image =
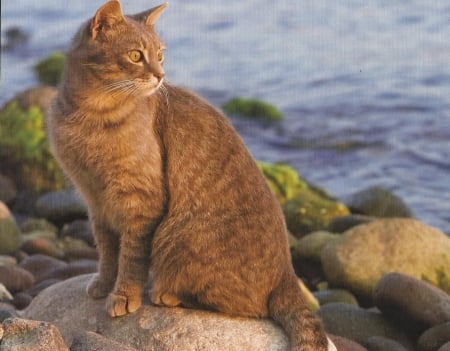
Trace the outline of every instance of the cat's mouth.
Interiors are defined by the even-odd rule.
[[[142,92],[144,96],[149,96],[153,94],[162,86],[164,79],[165,78],[156,79],[158,78],[152,77],[151,79],[147,80],[138,80],[136,81],[137,85]]]

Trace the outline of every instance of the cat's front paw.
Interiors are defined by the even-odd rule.
[[[107,282],[101,278],[99,274],[95,274],[88,284],[86,290],[88,296],[94,299],[97,299],[106,297],[110,293],[113,288],[114,284],[114,282]]]
[[[128,296],[116,294],[114,293],[110,293],[107,300],[106,305],[106,309],[108,313],[111,317],[117,317],[125,315],[128,313],[132,313],[138,310],[142,303],[141,295],[132,295]]]

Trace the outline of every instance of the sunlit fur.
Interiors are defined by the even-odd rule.
[[[91,298],[106,298],[106,309],[113,318],[136,311],[141,305],[143,289],[151,269],[153,280],[150,299],[156,305],[202,308],[245,317],[271,317],[283,327],[289,336],[292,351],[324,351],[328,349],[328,342],[320,321],[308,308],[291,264],[284,218],[279,205],[241,139],[224,116],[209,104],[191,92],[165,83],[162,52],[164,46],[154,31],[154,24],[164,9],[164,5],[135,16],[123,16],[118,0],[105,4],[78,32],[68,53],[63,81],[47,122],[48,133],[54,154],[87,203],[99,253],[99,274],[88,284],[87,291]]]

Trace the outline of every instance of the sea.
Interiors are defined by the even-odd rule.
[[[259,98],[277,106],[285,116],[281,122],[270,123],[235,117],[230,118],[255,158],[263,161],[288,163],[309,181],[321,187],[337,198],[344,200],[354,193],[372,186],[384,187],[399,196],[412,210],[417,219],[450,234],[450,0],[228,0],[171,0],[168,7],[157,23],[157,29],[167,46],[165,65],[167,81],[191,88],[218,107],[234,96]],[[33,68],[38,60],[57,50],[65,50],[81,23],[92,17],[104,1],[100,0],[7,0],[2,2],[1,11],[2,45],[7,30],[18,26],[28,35],[28,41],[12,50],[2,50],[0,100],[2,104],[17,93],[37,83]],[[161,3],[155,0],[121,0],[124,13],[137,13]]]

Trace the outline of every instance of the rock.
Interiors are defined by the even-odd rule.
[[[0,302],[0,329],[2,329],[1,323],[3,323],[3,321],[9,318],[13,318],[18,317],[18,314],[16,310],[12,305],[8,303]],[[0,346],[1,344],[1,340],[2,338],[0,334],[0,336]]]
[[[439,287],[445,291],[450,293],[450,237],[435,229],[412,219],[383,219],[355,227],[344,233],[336,240],[329,242],[322,251],[321,260],[327,281],[333,286],[347,288],[360,298],[371,301],[373,289],[381,278],[387,272],[400,272],[429,282]]]
[[[329,225],[327,229],[329,232],[336,233],[342,233],[358,225],[362,224],[366,224],[376,219],[373,217],[363,215],[351,214],[350,215],[338,217],[332,220]]]
[[[7,204],[11,202],[15,199],[17,195],[17,191],[15,186],[11,179],[1,174],[0,175],[0,202],[3,202]]]
[[[84,203],[74,191],[70,190],[60,190],[62,191],[51,192],[44,195],[39,198],[36,204],[36,210],[40,217],[43,217],[53,222],[64,222],[87,217],[87,209]]]
[[[450,343],[450,321],[442,324],[435,326],[425,331],[419,338],[417,343],[417,347],[418,351],[433,351],[437,350],[446,343]]]
[[[58,283],[62,281],[61,279],[51,278],[43,280],[42,280],[34,284],[30,289],[26,290],[26,293],[33,297],[37,296],[40,292],[52,285]]]
[[[450,351],[450,342],[448,342],[446,343],[439,348],[438,351]]]
[[[338,302],[351,304],[358,307],[358,302],[356,298],[349,291],[341,289],[326,289],[328,290],[317,291],[313,293],[313,294],[319,302],[320,306],[322,306],[328,303],[333,303]]]
[[[412,211],[408,207],[401,199],[389,190],[379,187],[370,187],[351,195],[348,200],[344,201],[350,209],[352,213],[356,213],[376,217],[413,217]]]
[[[93,246],[95,242],[91,224],[88,220],[76,220],[69,224],[64,225],[61,232],[61,236],[64,237],[68,236],[75,239],[79,239],[85,241],[88,245]]]
[[[74,338],[73,342],[70,349],[72,351],[98,351],[102,350],[115,351],[138,351],[137,349],[130,347],[124,345],[108,339],[96,333],[92,332],[84,332]]]
[[[0,283],[4,284],[7,290],[13,293],[20,291],[25,290],[31,287],[34,282],[34,278],[32,274],[24,269],[18,266],[0,266]]]
[[[65,343],[56,327],[51,324],[39,321],[20,319],[21,318],[6,319],[2,325],[4,331],[1,346],[1,351],[69,351],[69,349]]]
[[[29,218],[23,222],[20,227],[23,234],[30,233],[36,231],[41,231],[54,233],[55,235],[58,233],[58,229],[56,226],[45,219],[41,218]]]
[[[338,235],[334,234],[324,231],[318,231],[307,235],[299,239],[296,245],[292,249],[292,255],[295,257],[299,257],[310,260],[316,262],[320,262],[321,252],[323,248],[327,244],[331,241],[337,239]]]
[[[374,336],[367,339],[366,345],[369,351],[407,351],[409,350],[399,343],[390,339],[378,336]]]
[[[33,298],[31,295],[25,292],[20,292],[15,294],[13,300],[12,299],[12,304],[17,308],[15,309],[21,310],[28,306],[31,302]]]
[[[332,340],[336,347],[338,351],[366,351],[368,350],[359,344],[349,339],[339,336],[333,335],[329,335],[330,339]]]
[[[41,277],[41,281],[52,279],[64,280],[75,276],[84,274],[93,273],[97,272],[97,261],[84,259],[85,260],[81,260],[70,262],[69,264],[52,269],[42,276]]]
[[[374,291],[374,300],[378,308],[386,314],[391,314],[400,315],[406,320],[410,319],[427,325],[432,326],[447,322],[450,322],[450,295],[430,284],[424,281],[416,279],[400,273],[389,273],[382,278],[378,283]]]
[[[234,318],[217,313],[179,308],[166,308],[151,306],[145,300],[143,306],[135,313],[112,320],[105,311],[105,299],[94,300],[87,297],[85,288],[92,275],[82,275],[54,285],[41,292],[23,312],[24,318],[47,321],[56,324],[67,344],[71,345],[77,333],[85,331],[97,332],[106,338],[133,348],[143,351],[154,350],[164,351],[173,350],[185,351],[206,349],[210,351],[219,350],[235,351],[266,350],[287,350],[288,342],[284,333],[273,321],[238,318]]]
[[[24,91],[17,94],[13,99],[18,103],[19,107],[23,110],[27,110],[32,107],[38,107],[41,111],[45,112],[49,109],[51,104],[57,93],[57,89],[51,86],[47,85],[41,85],[39,86],[30,88]]]
[[[28,271],[36,278],[36,282],[40,282],[48,276],[49,272],[59,268],[67,266],[67,263],[61,260],[46,255],[40,254],[32,255],[20,262],[19,266]]]
[[[38,254],[42,254],[56,258],[61,259],[65,257],[64,251],[56,245],[56,243],[48,239],[44,238],[36,238],[25,241],[22,245],[21,249],[30,255]]]
[[[84,241],[79,239],[75,239],[71,237],[65,237],[57,241],[57,245],[64,251],[66,257],[81,258],[87,258],[98,259],[98,253],[96,249],[90,246]]]
[[[17,259],[14,257],[6,255],[0,255],[0,266],[13,266],[17,264]]]
[[[23,240],[24,242],[40,238],[47,239],[50,241],[54,241],[57,239],[57,235],[55,232],[47,230],[35,230],[25,233],[23,233]]]
[[[0,202],[0,255],[8,255],[13,253],[17,251],[20,247],[22,240],[21,234],[19,229],[14,219],[6,206],[3,202]]]
[[[334,335],[338,335],[352,340],[365,346],[368,339],[373,336],[383,336],[399,342],[409,350],[413,350],[413,343],[410,337],[403,331],[389,321],[380,313],[366,310],[350,304],[342,303],[330,303],[321,307],[318,313],[324,323],[326,331]]]
[[[348,209],[341,203],[335,200],[324,191],[308,183],[304,180],[300,178],[299,174],[291,167],[281,164],[273,164],[258,162],[258,166],[264,175],[270,188],[282,205],[287,222],[288,228],[294,236],[300,237],[308,233],[326,228],[331,220],[337,217],[349,214]]]
[[[0,282],[0,301],[13,300],[13,297],[9,291],[2,282],[1,284]]]

